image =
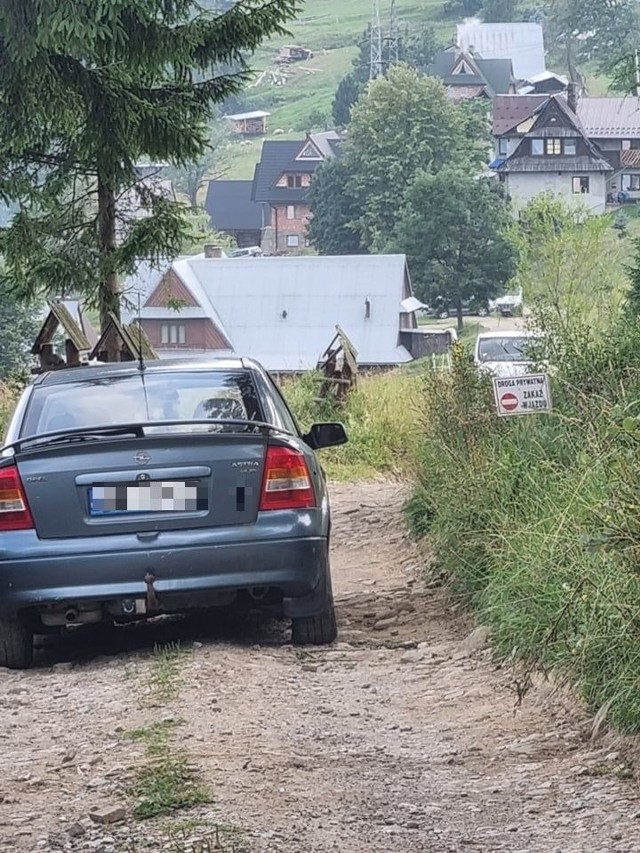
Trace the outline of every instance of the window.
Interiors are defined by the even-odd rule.
[[[163,324],[161,328],[161,344],[167,344],[182,345],[186,344],[186,328],[184,324]]]
[[[303,185],[302,180],[302,175],[287,175],[287,184],[288,188],[292,189],[297,188],[302,188]]]
[[[502,156],[506,156],[508,153],[508,139],[504,138],[499,138],[499,154]]]
[[[554,156],[562,154],[562,140],[551,138],[546,139],[546,151],[547,155],[552,155]]]
[[[300,246],[299,245],[299,237],[296,235],[288,235],[287,240],[287,246],[292,248]]]
[[[531,152],[533,156],[539,156],[544,154],[544,140],[540,139],[531,139]]]
[[[287,206],[287,219],[290,220],[294,220],[296,217],[296,210],[294,205],[291,205]]]
[[[232,419],[266,420],[263,405],[256,389],[252,371],[215,369],[198,372],[179,369],[168,371],[146,371],[144,385],[137,376],[112,375],[97,381],[91,378],[62,384],[38,386],[38,391],[31,396],[24,430],[26,435],[43,431],[54,416],[63,418],[63,426],[90,427],[107,424],[148,423],[159,420]],[[202,431],[203,427],[186,424],[185,429],[192,431]],[[155,427],[155,431],[167,431],[166,427]]]
[[[640,174],[625,174],[622,176],[621,187],[622,191],[640,191]]]
[[[564,142],[564,154],[572,156],[576,155],[577,151],[576,139],[566,139]]]
[[[585,194],[589,193],[590,189],[590,184],[589,177],[581,176],[576,176],[572,178],[573,194]]]
[[[632,147],[631,140],[622,140],[622,150],[630,150]]]

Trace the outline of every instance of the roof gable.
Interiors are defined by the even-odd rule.
[[[166,272],[160,282],[144,304],[145,308],[173,307],[171,305],[189,307],[201,307],[196,299],[176,273],[173,267]]]

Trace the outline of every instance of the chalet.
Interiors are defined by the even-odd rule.
[[[568,78],[550,71],[546,71],[540,74],[534,75],[519,85],[517,94],[527,95],[535,95],[539,94],[544,95],[558,94],[567,91],[569,83]]]
[[[457,26],[457,44],[459,49],[466,52],[476,52],[485,59],[511,59],[514,76],[519,80],[527,80],[546,71],[544,44],[542,27],[535,23],[481,23],[469,22]]]
[[[427,75],[441,79],[451,100],[456,103],[464,100],[476,98],[491,99],[497,94],[515,94],[516,89],[511,59],[484,59],[478,53],[463,51],[455,47],[451,47],[436,55],[432,64],[425,69]]]
[[[310,207],[306,197],[316,169],[328,159],[339,154],[340,137],[334,130],[323,133],[308,134],[305,140],[293,141],[268,141],[263,144],[261,159],[256,167],[253,182],[252,199],[262,207],[264,225],[261,246],[265,254],[286,254],[293,253],[306,246],[306,232],[310,214]]]
[[[264,136],[267,132],[267,120],[271,113],[260,111],[253,111],[244,113],[226,116],[226,117],[232,124],[232,129],[235,134],[246,136]]]
[[[358,352],[358,363],[364,366],[391,366],[411,361],[413,349],[420,350],[421,343],[415,313],[422,305],[413,295],[404,255],[322,257],[312,256],[233,259],[189,258],[175,261],[147,300],[140,314],[143,329],[160,357],[212,355],[239,355],[259,359],[270,371],[294,372],[313,369],[340,325]]]
[[[490,166],[506,183],[508,192],[518,207],[540,192],[550,191],[568,200],[578,200],[593,213],[604,213],[607,202],[640,200],[640,101],[639,97],[611,98],[577,98],[576,88],[570,85],[568,94],[551,95],[499,96],[493,101],[493,130],[496,158]]]
[[[253,181],[227,180],[211,180],[208,185],[205,203],[205,208],[210,218],[211,226],[216,230],[232,237],[239,248],[261,245],[263,228],[271,224],[271,208],[259,204],[252,199]]]

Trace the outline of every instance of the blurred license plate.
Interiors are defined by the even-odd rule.
[[[196,512],[208,509],[207,487],[195,482],[171,481],[166,482],[156,481],[130,483],[97,485],[89,489],[89,507],[91,516],[111,514],[145,513],[154,512]]]

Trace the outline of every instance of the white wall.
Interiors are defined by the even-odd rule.
[[[606,179],[604,173],[589,173],[590,183],[590,192],[586,194],[579,194],[573,193],[572,185],[573,173],[511,173],[506,176],[506,190],[511,197],[516,208],[524,207],[530,200],[542,193],[549,192],[560,197],[567,203],[585,207],[592,213],[598,214],[605,212],[606,202]]]

